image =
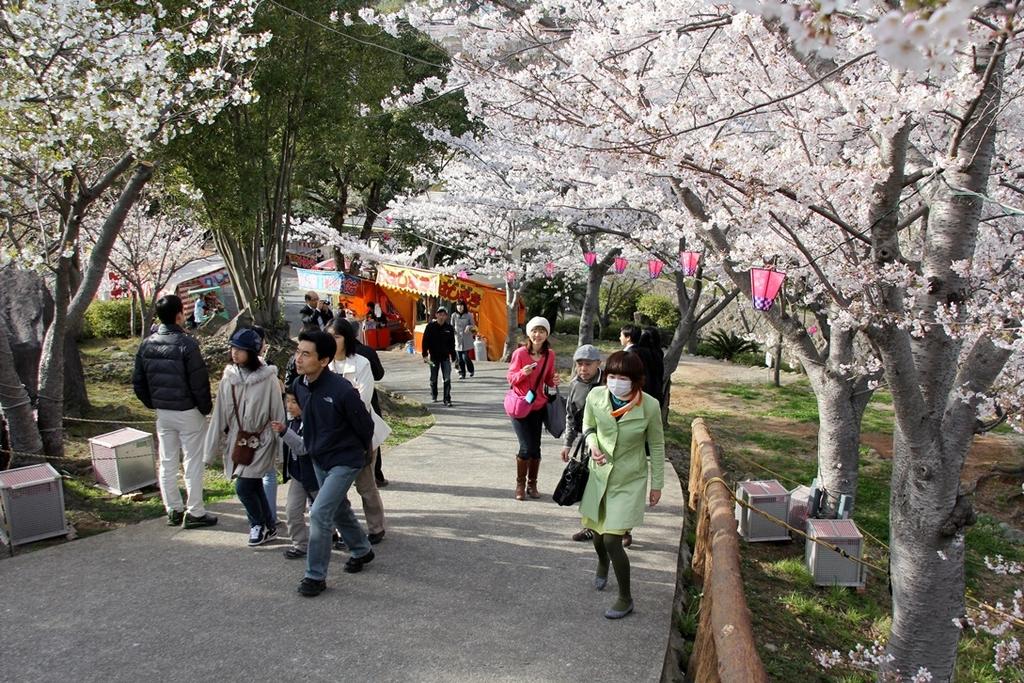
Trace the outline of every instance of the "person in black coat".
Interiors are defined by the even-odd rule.
[[[325,329],[326,327],[334,317],[334,315],[326,301],[320,299],[316,291],[308,291],[304,296],[305,303],[303,307],[300,311],[300,317],[303,329]]]
[[[203,446],[206,429],[205,416],[213,412],[208,370],[197,343],[182,327],[185,320],[183,302],[176,295],[167,295],[158,300],[155,308],[160,324],[156,331],[142,342],[136,355],[132,381],[135,394],[146,407],[156,411],[156,427],[159,450],[159,483],[169,525],[195,528],[217,524],[217,518],[205,511],[203,500]],[[187,500],[183,503],[177,481],[179,467],[182,462],[184,466]],[[179,451],[185,454],[179,462]]]
[[[660,353],[655,357],[651,349],[640,344],[642,331],[640,327],[633,325],[624,325],[620,331],[620,342],[625,352],[635,354],[642,362],[645,372],[645,382],[643,391],[661,402],[662,398],[662,391],[663,359]]]
[[[455,330],[448,320],[448,311],[442,307],[437,310],[434,320],[427,325],[423,335],[422,344],[423,361],[430,364],[430,387],[432,399],[436,403],[438,394],[438,372],[442,373],[443,381],[443,397],[444,405],[451,406],[451,376],[452,364],[457,358],[455,347]]]
[[[650,364],[647,370],[650,374],[650,378],[645,382],[646,386],[645,391],[662,403],[664,402],[664,355],[660,333],[657,327],[650,326],[642,330],[637,346],[646,350]]]

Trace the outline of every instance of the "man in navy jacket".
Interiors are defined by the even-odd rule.
[[[358,572],[375,557],[368,538],[352,511],[347,494],[359,472],[365,464],[373,433],[373,422],[356,389],[343,377],[330,371],[328,367],[336,352],[336,342],[330,334],[322,331],[304,331],[300,333],[296,355],[296,368],[301,376],[293,384],[296,397],[302,410],[304,447],[311,458],[320,487],[310,512],[310,534],[305,575],[298,588],[299,594],[310,597],[318,595],[326,589],[326,580],[332,545],[332,530],[337,527],[352,555],[343,568],[350,573]]]

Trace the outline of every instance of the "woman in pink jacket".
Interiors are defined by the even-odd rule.
[[[530,411],[524,418],[511,418],[514,431],[519,442],[515,496],[516,500],[525,500],[526,496],[534,499],[541,498],[537,488],[537,480],[541,456],[541,436],[547,400],[547,389],[558,386],[558,378],[555,372],[555,354],[548,342],[550,324],[544,317],[536,316],[526,324],[528,342],[513,353],[507,375],[511,389],[530,403]]]

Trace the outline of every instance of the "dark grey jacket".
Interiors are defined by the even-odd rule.
[[[566,402],[566,425],[563,437],[563,445],[568,448],[572,448],[576,439],[582,431],[582,422],[586,400],[592,388],[600,386],[603,379],[603,370],[599,369],[596,375],[588,384],[575,375],[570,382]]]
[[[139,348],[136,356],[132,382],[135,394],[147,408],[184,411],[196,408],[205,416],[212,412],[212,402],[208,370],[195,339],[178,326],[161,324],[156,332],[145,339]]]

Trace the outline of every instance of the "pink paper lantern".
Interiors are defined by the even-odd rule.
[[[464,270],[460,270],[457,274],[457,278],[460,279],[467,279],[469,274],[468,273],[468,272]]]
[[[549,261],[544,264],[544,270],[545,276],[549,279],[553,278],[555,271],[555,266],[554,262]]]
[[[387,225],[391,225],[394,221],[393,216],[389,215],[385,217],[385,221]]]
[[[516,279],[517,273],[513,270],[506,270],[505,276],[506,282],[512,283]]]
[[[679,253],[679,262],[685,276],[692,276],[696,273],[700,260],[701,255],[699,252],[689,251],[684,251]]]
[[[628,260],[622,257],[618,257],[614,259],[614,269],[617,274],[622,274],[626,269],[628,265]]]
[[[583,258],[586,264],[589,268],[594,266],[597,260],[597,253],[589,251],[583,254]]]
[[[664,267],[664,263],[658,259],[649,259],[647,263],[649,274],[652,280],[659,277]]]
[[[786,274],[772,269],[752,268],[750,272],[752,301],[755,309],[765,311],[771,309],[785,279]]]

